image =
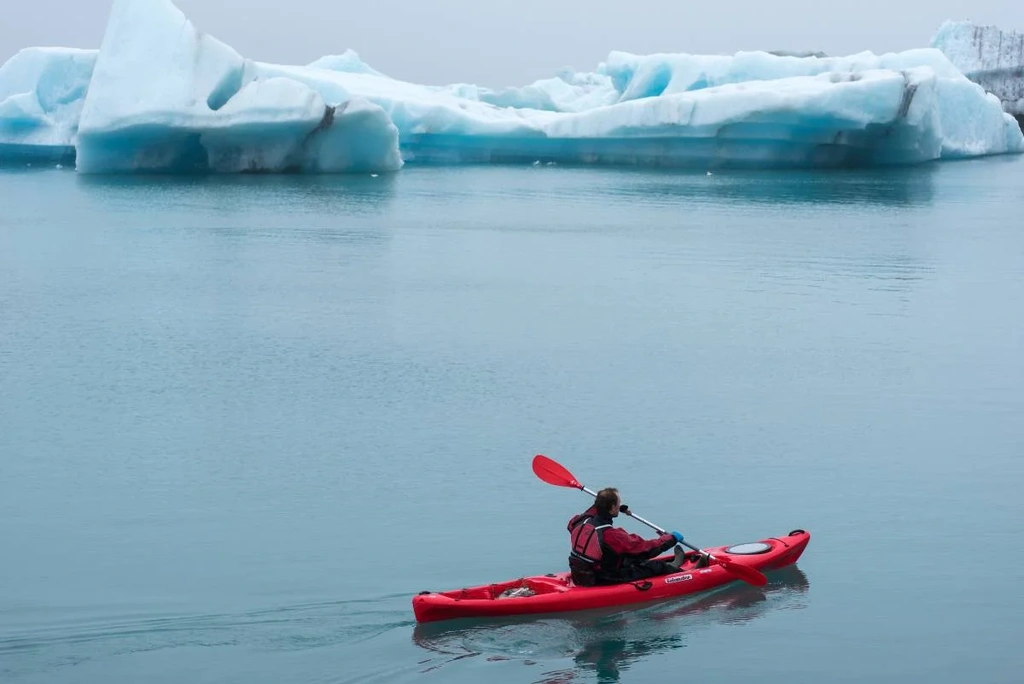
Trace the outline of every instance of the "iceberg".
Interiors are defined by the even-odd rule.
[[[505,163],[613,164],[678,168],[810,168],[905,164],[1024,151],[1024,135],[997,98],[970,80],[936,46],[880,55],[868,52],[837,58],[815,53],[741,52],[731,55],[613,53],[593,71],[564,70],[527,86],[493,89],[471,84],[424,85],[400,81],[371,68],[352,49],[302,65],[273,64],[245,59],[229,46],[197,30],[170,0],[114,0],[101,48],[97,51],[42,52],[31,58],[17,56],[0,69],[0,144],[18,145],[22,155],[73,150],[77,170],[84,173],[159,171],[200,172],[391,172],[408,165]],[[76,70],[54,66],[73,54],[83,65]]]
[[[327,104],[318,92],[296,80],[272,77],[256,79],[249,73],[253,65],[228,46],[198,31],[173,3],[163,0],[115,0],[81,113],[76,144],[78,170],[86,173],[144,171],[180,172],[305,171],[325,172],[394,170],[402,165],[397,144],[397,130],[382,109],[356,97],[347,97],[337,104]]]
[[[74,141],[85,96],[88,89],[97,55],[97,50],[37,47],[23,49],[0,67],[0,162],[37,160],[69,164],[75,157]]]
[[[958,70],[1000,99],[1005,111],[1016,116],[1019,122],[1024,126],[1024,33],[1002,30],[994,26],[979,26],[969,22],[946,21],[939,28],[932,40],[931,46],[943,52]]]
[[[259,63],[254,67],[262,77],[285,77],[303,82],[328,99],[357,95],[383,108],[398,128],[403,160],[412,164],[510,162],[593,163],[705,168],[734,167],[771,168],[902,164],[1023,151],[1024,139],[1015,122],[1002,111],[998,101],[966,78],[936,49],[927,48],[879,56],[867,52],[844,58],[801,57],[749,52],[728,56],[666,54],[640,56],[614,51],[595,73],[567,72],[524,88],[495,91],[464,85],[437,87],[418,85],[367,72],[333,72]]]

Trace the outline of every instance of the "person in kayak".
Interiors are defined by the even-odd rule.
[[[584,512],[572,517],[567,526],[570,535],[571,547],[569,562],[573,582],[578,586],[590,586],[614,584],[678,572],[685,558],[683,549],[677,547],[673,561],[662,561],[654,559],[683,540],[683,535],[678,532],[667,533],[648,541],[613,525],[613,520],[620,512],[628,512],[628,507],[622,504],[616,488],[605,488],[598,492],[593,505]]]

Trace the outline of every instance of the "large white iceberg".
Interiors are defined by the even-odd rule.
[[[115,0],[112,12],[81,113],[77,141],[77,168],[84,172],[152,170],[165,171],[321,171],[394,170],[402,164],[397,147],[397,130],[382,109],[358,98],[347,97],[336,104],[327,104],[318,92],[296,80],[284,78],[253,78],[252,64],[222,42],[200,33],[169,0]]]
[[[878,56],[868,53],[838,58],[743,52],[728,57],[679,54],[634,55],[615,51],[593,72],[570,71],[523,87],[497,90],[466,84],[431,86],[402,82],[370,68],[352,50],[301,67],[248,61],[226,45],[197,31],[170,0],[115,0],[99,55],[92,54],[87,88],[68,109],[48,123],[49,140],[75,146],[79,171],[389,171],[411,164],[510,162],[605,163],[675,167],[813,167],[916,163],[934,160],[1024,151],[1024,136],[996,98],[965,77],[938,49],[928,48]],[[10,96],[44,91],[23,74],[16,88],[0,83],[0,121],[26,120],[26,105]],[[22,135],[20,150],[31,151],[32,140]]]
[[[939,28],[932,40],[932,46],[942,51],[958,69],[969,78],[1000,98],[1006,111],[1017,116],[1024,126],[1024,33],[1002,30],[994,26],[979,26],[969,22],[946,21]]]
[[[611,163],[698,167],[737,166],[765,167],[911,163],[1024,150],[1024,138],[1013,119],[1003,113],[996,99],[965,78],[937,49],[922,49],[880,56],[867,53],[841,58],[780,56],[762,52],[739,53],[733,56],[659,55],[637,56],[615,51],[596,73],[570,74],[520,89],[497,93],[468,86],[428,87],[365,72],[316,70],[259,63],[255,66],[262,77],[286,77],[302,81],[329,99],[355,94],[381,106],[398,126],[403,157],[410,163],[555,161],[565,163]],[[505,106],[491,104],[500,96]]]

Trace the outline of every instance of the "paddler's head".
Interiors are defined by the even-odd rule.
[[[621,502],[616,488],[606,488],[599,491],[596,496],[594,505],[598,513],[610,517],[616,517],[619,513]]]

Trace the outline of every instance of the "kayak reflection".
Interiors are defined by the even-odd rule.
[[[421,662],[427,672],[464,658],[483,657],[489,660],[519,660],[530,666],[544,661],[571,659],[575,666],[545,673],[536,682],[546,684],[566,684],[582,673],[595,673],[601,683],[618,681],[620,673],[634,663],[654,654],[683,647],[688,633],[711,624],[740,624],[761,618],[773,610],[803,609],[810,581],[798,567],[792,566],[768,573],[768,586],[758,588],[738,581],[714,591],[687,599],[648,604],[641,608],[596,609],[580,613],[485,620],[456,620],[447,622],[417,624],[412,632],[415,645],[431,652],[431,657]]]

